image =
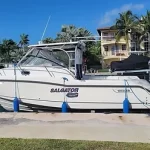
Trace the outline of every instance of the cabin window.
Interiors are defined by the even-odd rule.
[[[122,50],[126,50],[126,45],[124,43],[122,46]]]

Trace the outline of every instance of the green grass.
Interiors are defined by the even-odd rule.
[[[128,143],[110,142],[96,142],[82,141],[78,141],[60,140],[40,139],[0,139],[0,150],[150,150],[150,144],[136,143]]]

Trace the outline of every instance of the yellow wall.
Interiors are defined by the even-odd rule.
[[[126,42],[123,36],[117,43],[116,45],[115,32],[116,31],[110,31],[106,30],[106,31],[103,31],[101,33],[101,53],[103,58],[106,65],[111,65],[109,64],[113,61],[119,61],[120,59],[120,57],[121,57],[122,60],[128,57],[128,51],[126,50],[122,50],[122,45],[126,45]],[[112,47],[117,45],[117,47],[118,47],[116,51],[114,50],[112,53]],[[124,54],[124,56],[120,56],[118,56],[115,54],[119,52]],[[105,50],[104,46],[108,46],[108,51],[105,51]],[[106,33],[106,32],[109,34],[106,36],[105,37],[104,32]]]
[[[114,44],[108,44],[110,45],[103,44],[105,45],[102,44],[101,48],[101,52],[103,57],[110,56],[114,55],[113,54],[112,51],[112,47],[116,45]],[[118,48],[117,51],[118,53],[118,51],[122,52],[126,54],[127,52],[127,50],[122,50],[122,44],[116,44]],[[105,50],[104,46],[108,46],[108,51],[105,51]]]

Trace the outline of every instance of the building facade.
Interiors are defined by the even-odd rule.
[[[129,56],[126,46],[126,42],[123,36],[117,43],[115,37],[116,30],[113,30],[109,28],[111,27],[107,27],[105,28],[101,28],[97,29],[98,32],[100,36],[101,40],[101,52],[102,58],[106,66],[109,66],[112,61],[119,61],[125,59]]]
[[[146,48],[143,48],[141,51],[141,48],[139,49],[136,42],[132,40],[129,41],[129,49],[127,49],[126,45],[126,41],[124,37],[120,37],[122,38],[117,42],[116,43],[115,35],[117,31],[118,30],[112,29],[109,28],[111,27],[104,27],[106,28],[101,28],[97,29],[98,32],[100,36],[101,44],[101,50],[102,60],[103,60],[102,64],[105,64],[105,67],[109,66],[112,61],[120,61],[124,59],[128,58],[131,53],[140,54],[144,54],[146,52]]]

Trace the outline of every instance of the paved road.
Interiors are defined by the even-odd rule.
[[[60,139],[83,140],[109,141],[130,142],[150,142],[150,119],[149,115],[129,114],[130,115],[116,114],[93,114],[95,113],[87,114],[61,114],[41,113],[37,114],[33,113],[25,113],[27,114],[21,113],[16,114],[6,113],[0,113],[0,137],[4,137],[11,138],[9,137],[22,138],[41,138]]]

